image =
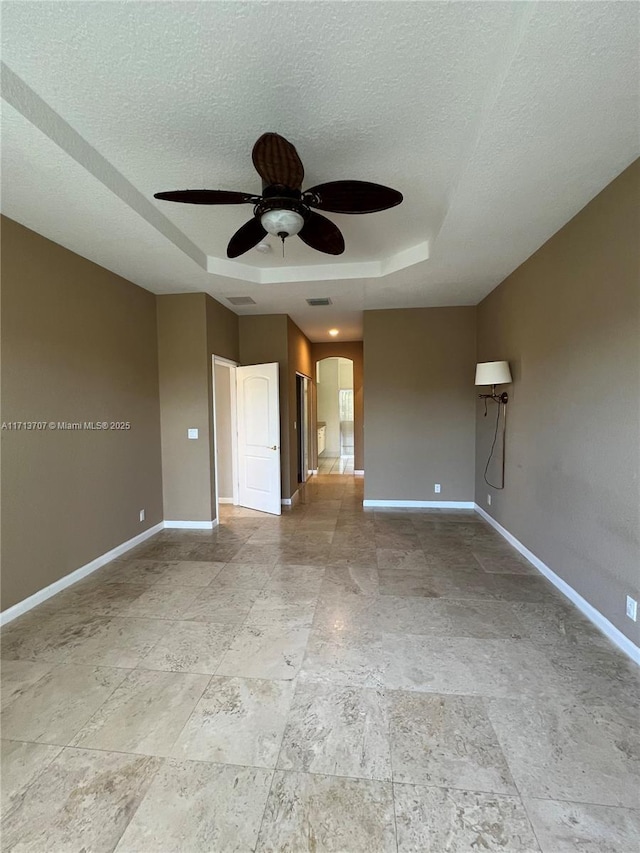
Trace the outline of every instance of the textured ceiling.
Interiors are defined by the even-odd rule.
[[[3,80],[3,211],[11,217],[155,292],[205,290],[225,303],[225,295],[251,295],[257,304],[238,313],[288,312],[314,340],[323,340],[329,327],[338,325],[344,338],[360,337],[362,309],[476,303],[640,154],[638,139],[638,3],[415,3],[348,2],[3,3],[3,58],[8,68]],[[233,263],[224,257],[228,238],[251,214],[250,206],[204,208],[156,202],[156,190],[198,187],[260,191],[260,183],[249,158],[254,140],[266,130],[278,131],[295,143],[306,169],[305,185],[343,178],[379,181],[401,190],[406,198],[401,207],[368,216],[329,215],[343,230],[348,250],[338,260],[315,252],[294,238],[265,256],[253,250]],[[306,297],[329,295],[331,308],[308,309]]]

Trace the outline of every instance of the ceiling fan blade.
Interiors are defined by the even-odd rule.
[[[231,204],[256,203],[260,197],[246,193],[220,190],[210,190],[202,189],[200,190],[191,190],[171,191],[155,193],[153,197],[162,200],[192,204],[214,205],[215,204]]]
[[[227,256],[230,258],[235,258],[249,250],[256,245],[266,236],[267,232],[261,224],[260,220],[254,217],[243,225],[232,237],[227,248]]]
[[[300,189],[304,176],[304,168],[295,148],[288,140],[276,133],[265,133],[255,143],[252,153],[253,163],[259,175],[268,185],[281,184],[293,189]]]
[[[345,246],[343,235],[335,224],[325,217],[315,212],[311,212],[306,220],[304,225],[298,236],[310,247],[327,254],[338,255],[344,252]]]
[[[303,201],[310,206],[322,210],[339,213],[360,214],[377,212],[391,208],[403,202],[403,196],[400,192],[385,186],[370,182],[345,180],[320,184],[305,191],[303,195]]]

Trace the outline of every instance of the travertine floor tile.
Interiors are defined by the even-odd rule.
[[[599,643],[579,644],[573,649],[564,644],[558,644],[546,648],[545,652],[555,672],[571,692],[587,705],[599,705],[605,700],[621,711],[636,712],[636,723],[638,719],[637,713],[640,706],[640,669],[629,659],[609,645]]]
[[[134,670],[74,738],[73,745],[101,750],[110,750],[165,756],[170,754],[173,746],[209,681],[209,675],[183,673]]]
[[[309,627],[313,621],[317,599],[317,592],[309,592],[304,587],[300,589],[295,587],[289,590],[285,589],[287,585],[285,581],[277,583],[276,589],[270,583],[260,592],[247,617],[246,626],[253,625],[273,625]],[[318,589],[320,584],[314,580],[312,589]]]
[[[2,629],[3,803],[8,810],[9,850],[62,851],[129,851],[270,850],[279,853],[384,853],[395,850],[396,819],[400,853],[539,853],[516,788],[525,798],[545,853],[623,853],[638,848],[637,801],[640,788],[640,679],[635,668],[473,511],[362,509],[363,479],[321,474],[300,489],[300,503],[277,517],[225,504],[217,530],[166,530]],[[121,838],[155,771],[162,766],[158,780]],[[271,779],[273,784],[262,825],[261,820]],[[396,792],[396,813],[392,808],[392,774]]]
[[[389,688],[422,692],[449,693],[487,696],[560,695],[566,692],[563,683],[541,651],[526,640],[508,639],[486,639],[385,634],[382,641],[385,670],[385,686]]]
[[[483,850],[487,853],[540,853],[540,849],[521,801],[519,797],[394,783],[394,795],[398,845],[398,853],[467,853]]]
[[[626,719],[617,718],[613,711],[607,717],[600,711],[596,713],[581,703],[529,697],[487,700],[489,716],[519,791],[526,797],[588,802],[633,808],[638,806],[638,792],[640,788],[640,748],[637,730],[633,733]]]
[[[53,760],[6,814],[3,821],[3,849],[32,853],[76,853],[81,850],[96,853],[111,853],[135,810],[142,799],[160,764],[158,759],[153,758],[87,750],[65,749]]]
[[[206,587],[216,579],[224,568],[227,563],[210,561],[180,561],[171,564],[158,576],[157,583],[161,585],[168,584],[187,587]]]
[[[149,586],[145,583],[104,583],[98,578],[89,577],[83,581],[61,592],[55,597],[55,601],[46,602],[44,607],[54,607],[59,611],[92,613],[98,616],[113,616],[123,614],[127,609]]]
[[[523,558],[516,554],[512,555],[490,554],[476,550],[474,553],[475,558],[480,564],[485,572],[499,574],[529,575],[533,576],[537,575],[537,571],[534,566]]]
[[[116,853],[210,853],[217,851],[228,853],[245,853],[254,849],[271,781],[271,772],[259,768],[226,766],[191,761],[183,762],[167,761],[157,775],[116,848]]]
[[[237,627],[231,623],[214,623],[194,621],[179,621],[168,624],[164,622],[165,631],[159,640],[139,662],[139,667],[143,669],[210,674],[214,673],[237,631]]]
[[[350,779],[291,772],[276,771],[268,799],[256,850],[265,853],[316,851],[323,853],[396,853],[391,784],[367,780]]]
[[[3,740],[0,743],[0,778],[1,810],[2,814],[14,806],[19,808],[20,801],[27,787],[35,781],[48,765],[61,751],[63,747],[43,744]]]
[[[3,738],[66,745],[94,713],[108,698],[128,674],[128,670],[111,668],[73,665],[59,665],[25,690],[2,711],[1,724]]]
[[[426,571],[427,567],[427,563],[424,553],[421,548],[411,549],[404,548],[398,549],[377,547],[377,560],[379,569],[390,569],[394,570],[411,569],[421,569]],[[379,534],[375,534],[379,541]]]
[[[559,644],[564,645],[586,645],[611,650],[611,642],[572,605],[565,601],[550,599],[544,603],[518,602],[513,603],[513,611],[528,637],[535,643],[543,646]]]
[[[575,803],[551,800],[527,799],[525,804],[540,844],[543,853],[631,853],[640,849],[640,810],[635,810],[583,803]]]
[[[514,610],[512,604],[487,600],[465,600],[433,599],[414,597],[381,596],[377,606],[375,617],[380,629],[385,632],[411,634],[440,637],[465,637],[482,639],[521,638],[524,632]]]
[[[196,706],[175,745],[173,755],[177,758],[186,758],[230,764],[247,765],[271,768],[275,766],[294,689],[293,681],[285,681],[220,677],[214,677]]]
[[[127,609],[125,615],[130,616],[144,616],[165,619],[180,619],[198,597],[201,588],[190,586],[178,586],[171,584],[156,584],[141,594]]]
[[[488,717],[482,700],[478,697],[429,695],[389,691],[391,748],[394,781],[499,793],[517,794],[508,766]]]
[[[114,561],[101,569],[95,576],[96,580],[105,583],[128,583],[141,584],[149,586],[155,584],[164,571],[176,564],[166,561],[160,561],[136,559],[126,559],[127,555],[123,559]]]
[[[124,668],[134,668],[168,630],[166,621],[158,619],[138,617],[114,617],[99,628],[94,635],[71,648],[66,660],[70,663],[76,663],[113,666]]]
[[[0,664],[0,707],[5,708],[12,701],[21,695],[25,690],[38,681],[52,669],[53,664],[37,663],[31,661],[15,660],[2,660]]]
[[[378,633],[367,631],[356,633],[335,631],[331,632],[314,633],[310,637],[300,675],[301,680],[338,685],[377,688],[384,687],[385,663],[381,638]]]
[[[217,575],[211,586],[212,590],[223,589],[241,589],[262,590],[269,580],[273,569],[271,565],[266,565],[243,563],[228,563]]]
[[[225,654],[217,671],[218,675],[290,680],[296,677],[300,669],[308,639],[309,629],[305,627],[288,627],[264,625],[254,626],[247,625],[239,630],[233,640],[230,648]]]
[[[108,617],[100,616],[81,610],[77,612],[57,611],[56,595],[51,601],[10,623],[2,632],[2,647],[1,652],[3,660],[30,660],[40,662],[61,663],[66,659],[71,649],[81,644],[88,638],[94,635],[109,621]]]
[[[326,569],[322,585],[320,589],[320,595],[325,597],[332,596],[340,598],[352,595],[377,596],[379,592],[379,574],[374,560],[369,565],[361,566],[354,564],[334,562]]]
[[[299,683],[290,712],[278,763],[279,769],[302,770],[313,773],[383,780],[389,780],[391,776],[389,741],[389,717],[386,697],[382,691],[315,683]]]
[[[259,594],[259,590],[241,589],[216,589],[212,587],[208,587],[199,593],[197,597],[186,609],[183,615],[183,619],[219,623],[226,622],[238,624],[245,620]]]

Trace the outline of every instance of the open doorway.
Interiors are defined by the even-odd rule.
[[[310,381],[308,377],[296,372],[296,433],[297,455],[297,483],[305,483],[310,475],[310,456],[311,452],[310,441]]]
[[[216,505],[225,504],[238,504],[238,478],[236,404],[236,363],[214,356],[213,361],[214,445],[215,486],[216,490]]]
[[[220,504],[231,504],[277,515],[281,514],[281,472],[279,394],[279,363],[257,364],[242,366],[214,355],[212,359],[213,409],[213,447],[216,517],[220,518]]]
[[[342,473],[354,474],[354,383],[353,360],[341,357],[331,357],[317,361],[316,371],[317,397],[318,459],[318,474]]]

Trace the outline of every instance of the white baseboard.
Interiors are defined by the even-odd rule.
[[[288,506],[292,506],[298,503],[300,499],[299,490],[296,490],[293,495],[289,498],[283,498],[281,501],[281,505]]]
[[[593,606],[542,561],[479,505],[475,503],[475,510],[561,592],[613,643],[636,663],[640,665],[640,649]]]
[[[364,476],[364,469],[358,469],[354,470],[354,475],[357,476]]]
[[[218,519],[214,519],[210,521],[194,521],[172,520],[168,520],[164,521],[164,528],[171,529],[200,529],[211,530],[218,526]]]
[[[233,504],[235,499],[231,498],[225,498],[219,497],[218,499],[218,503],[221,504]]]
[[[152,536],[164,528],[165,524],[161,522],[142,533],[119,545],[83,566],[75,570],[25,599],[0,613],[0,625],[4,625],[42,603],[54,595],[77,582],[136,546]]]
[[[449,501],[430,501],[408,500],[377,500],[367,499],[362,501],[364,507],[412,508],[432,508],[455,509],[474,509],[475,505],[473,502]]]

